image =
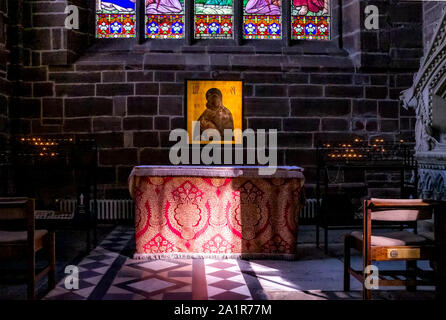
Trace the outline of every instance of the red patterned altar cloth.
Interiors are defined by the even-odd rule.
[[[298,213],[303,203],[303,192],[304,176],[300,167],[279,167],[273,176],[258,176],[258,167],[202,167],[140,166],[134,168],[129,178],[129,188],[135,202],[135,227],[136,249],[135,258],[190,258],[199,257],[228,258],[255,258],[292,259],[296,257]]]

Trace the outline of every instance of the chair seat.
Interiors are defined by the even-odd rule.
[[[23,243],[27,243],[27,231],[18,231],[14,232],[8,231],[0,231],[0,245]],[[35,234],[34,239],[35,237],[36,242],[44,237],[49,232],[46,230],[35,230]]]
[[[398,232],[386,233],[378,235],[372,235],[371,240],[371,246],[397,246],[416,245],[420,245],[428,241],[427,239],[419,235],[406,231],[396,231]],[[350,234],[359,240],[363,241],[363,233],[359,231],[355,231]]]

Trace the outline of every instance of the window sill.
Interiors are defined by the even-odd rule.
[[[304,41],[294,42],[289,46],[282,46],[282,42],[258,42],[248,41],[239,46],[227,43],[228,40],[216,41],[187,45],[185,40],[151,40],[138,44],[136,39],[101,39],[96,41],[75,64],[123,64],[128,68],[141,66],[145,69],[206,70],[218,70],[237,71],[252,70],[275,71],[284,71],[305,69],[318,70],[354,70],[354,65],[347,52],[338,47],[336,40],[322,42]]]
[[[134,39],[95,39],[94,43],[87,52],[117,52],[115,51],[148,52],[183,53],[209,53],[252,54],[281,54],[288,55],[315,54],[338,55],[347,54],[344,50],[340,49],[336,40],[326,41],[307,41],[303,40],[297,41],[292,41],[289,46],[283,45],[283,40],[244,40],[241,45],[237,45],[235,40],[201,40],[189,46],[184,39],[177,40],[175,39],[163,39],[147,40],[140,44]]]

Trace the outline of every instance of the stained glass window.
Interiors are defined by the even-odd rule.
[[[194,28],[195,39],[233,39],[233,0],[194,0],[194,18],[195,24]]]
[[[145,22],[146,28],[146,38],[159,39],[180,39],[184,37],[184,0],[145,0],[146,4],[145,3],[146,18]]]
[[[96,0],[97,5],[96,10],[97,27],[96,38],[135,38],[135,23],[136,19],[135,0]]]
[[[185,4],[186,0],[96,0],[96,38],[136,38],[136,2],[141,1],[141,12],[145,17],[145,37],[149,39],[183,39],[185,35]],[[291,38],[295,40],[329,40],[331,19],[330,0],[290,0],[291,8]],[[194,39],[233,39],[234,13],[233,0],[193,0],[194,28]],[[282,3],[288,5],[287,1],[277,0],[241,0],[243,5],[243,39],[282,39]]]
[[[281,0],[243,0],[243,34],[245,39],[280,39],[282,32],[281,9]]]
[[[292,39],[299,40],[330,40],[330,11],[329,0],[291,0],[291,11]]]

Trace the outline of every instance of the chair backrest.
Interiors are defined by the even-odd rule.
[[[0,234],[13,231],[22,231],[26,230],[27,236],[26,246],[28,253],[31,252],[34,256],[35,244],[35,200],[28,198],[0,198]],[[0,256],[0,260],[9,259],[22,249],[13,244],[14,250],[3,251]],[[2,247],[6,246],[7,247],[12,245],[7,243],[2,245]]]
[[[0,198],[0,220],[23,220],[27,219],[31,212],[34,212],[34,200],[27,198]]]
[[[433,205],[421,199],[382,199],[372,198],[366,202],[371,213],[371,220],[380,221],[385,221],[404,222],[431,219],[434,207]]]

